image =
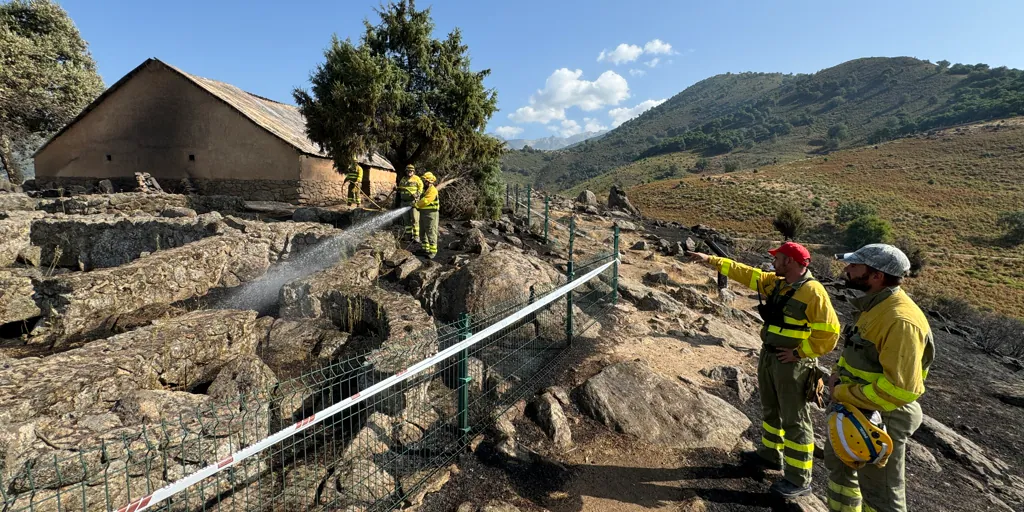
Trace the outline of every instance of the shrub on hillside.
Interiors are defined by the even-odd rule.
[[[781,233],[786,240],[795,240],[804,230],[806,223],[803,212],[794,205],[790,204],[786,204],[781,207],[777,213],[773,221],[774,228]]]
[[[859,202],[847,202],[837,206],[835,214],[836,223],[841,224],[846,224],[859,217],[871,215],[877,215],[877,211],[872,205]]]
[[[845,124],[841,123],[836,125],[831,126],[828,131],[828,138],[840,141],[847,139],[849,136],[849,127]]]
[[[727,172],[734,172],[739,170],[740,166],[739,162],[732,160],[726,160],[723,164],[724,170]]]
[[[708,169],[710,165],[710,161],[706,158],[701,157],[697,160],[694,166],[697,171],[702,172]]]
[[[993,313],[988,313],[980,316],[975,324],[977,331],[975,340],[982,350],[988,353],[1018,358],[1024,356],[1024,320]]]
[[[1024,211],[1019,211],[1015,212],[1004,212],[998,217],[997,226],[1005,230],[1004,239],[1011,244],[1018,245],[1024,242]]]
[[[818,254],[812,254],[810,265],[808,267],[814,277],[821,281],[837,281],[841,276],[841,271],[842,265],[837,262],[834,258]]]
[[[853,249],[861,247],[868,244],[879,243],[888,243],[892,237],[891,227],[888,222],[874,215],[866,215],[857,218],[850,222],[846,230],[846,245]]]
[[[908,274],[911,277],[917,277],[920,273],[928,264],[928,259],[922,248],[907,237],[902,237],[896,241],[895,246],[905,253],[909,260],[911,265]]]

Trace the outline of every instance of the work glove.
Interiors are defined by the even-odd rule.
[[[807,377],[806,388],[806,402],[817,404],[819,408],[824,408],[826,403],[825,379],[829,376],[816,364],[811,367]]]

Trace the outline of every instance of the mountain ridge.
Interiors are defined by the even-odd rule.
[[[852,60],[811,74],[753,73],[727,73],[700,80],[663,103],[599,138],[540,156],[522,151],[511,151],[503,157],[503,169],[511,179],[552,190],[564,190],[627,165],[660,179],[683,175],[692,168],[649,168],[665,155],[682,154],[711,158],[727,155],[735,167],[755,167],[896,138],[908,134],[950,125],[1024,113],[1024,71],[978,65],[934,63],[909,57],[870,57]]]

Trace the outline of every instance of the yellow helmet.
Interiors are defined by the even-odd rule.
[[[407,164],[405,168],[406,171],[415,171],[415,166],[412,164]]]
[[[433,174],[433,173],[428,171],[422,174],[422,179],[430,183],[432,183],[436,182],[436,178]]]
[[[869,463],[884,468],[894,443],[881,423],[879,414],[875,410],[870,420],[857,408],[848,404],[837,403],[832,406],[828,416],[828,431],[833,451],[839,459],[852,468],[857,469]]]

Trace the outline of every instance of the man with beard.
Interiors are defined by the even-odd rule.
[[[847,329],[844,350],[829,380],[832,401],[861,409],[866,416],[877,410],[892,441],[892,451],[884,468],[869,464],[855,469],[838,458],[835,451],[845,449],[827,444],[824,462],[830,473],[827,493],[829,509],[834,511],[871,510],[882,512],[907,510],[905,495],[905,464],[906,442],[922,423],[922,412],[917,400],[925,391],[924,381],[934,356],[934,343],[929,325],[923,312],[900,287],[903,277],[911,266],[907,256],[897,248],[887,244],[870,244],[852,253],[836,255],[837,259],[848,264],[844,271],[847,287],[865,292],[865,296],[850,300],[857,310],[854,326]]]
[[[813,426],[807,394],[808,386],[816,384],[818,379],[811,379],[817,358],[835,349],[840,332],[838,319],[826,290],[811,274],[807,267],[810,261],[810,251],[795,242],[787,242],[768,253],[774,257],[774,274],[724,258],[689,252],[691,260],[707,263],[724,275],[758,291],[759,303],[763,293],[766,303],[757,307],[765,323],[760,333],[763,344],[758,365],[758,383],[763,415],[763,436],[759,449],[741,454],[745,462],[760,469],[784,470],[785,477],[771,485],[771,491],[785,498],[792,498],[810,493],[814,444]]]

